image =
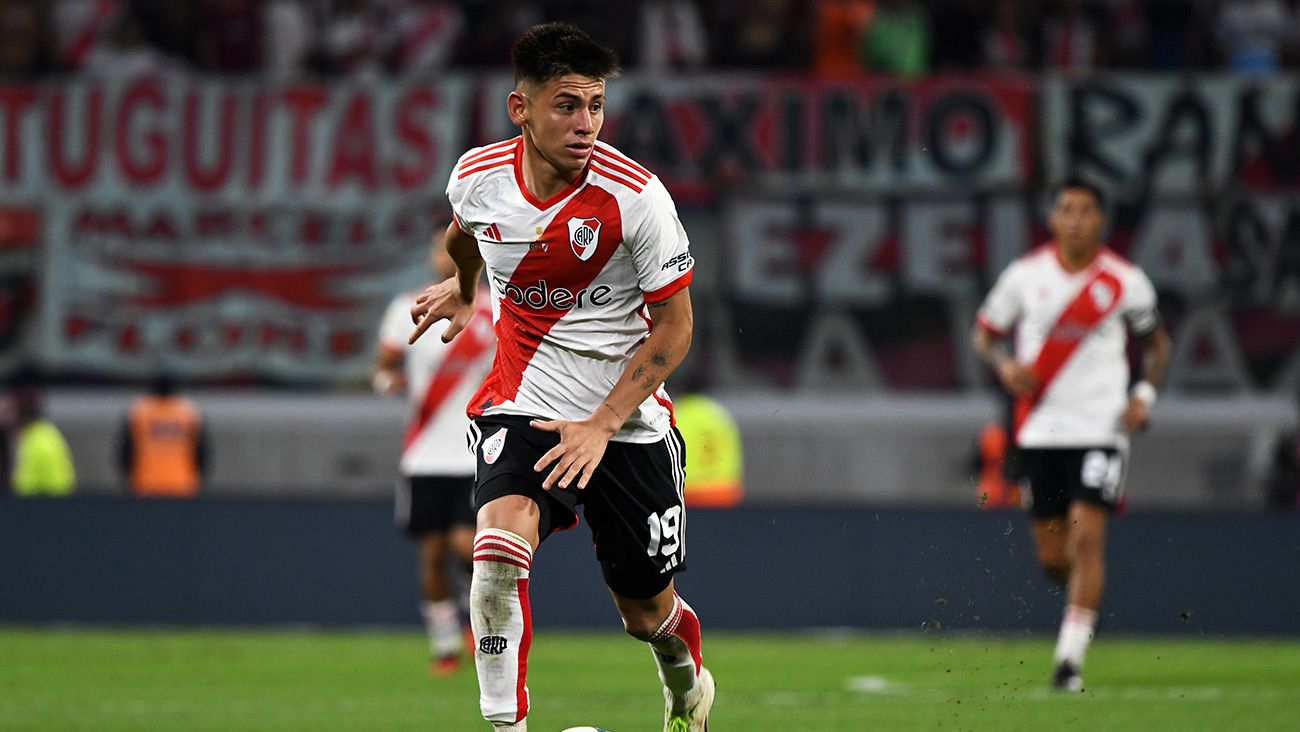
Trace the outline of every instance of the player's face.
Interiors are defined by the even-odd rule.
[[[1104,222],[1103,215],[1094,196],[1088,190],[1067,188],[1059,193],[1049,220],[1049,225],[1058,244],[1069,256],[1085,256],[1099,245]]]
[[[591,153],[602,125],[605,96],[605,81],[572,73],[542,84],[526,84],[517,91],[524,98],[519,110],[519,122],[535,148],[547,162],[565,177],[575,176],[584,168]]]

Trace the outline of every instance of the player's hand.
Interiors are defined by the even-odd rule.
[[[1149,422],[1149,408],[1145,402],[1136,398],[1131,398],[1127,407],[1120,418],[1121,425],[1126,432],[1131,433],[1139,432],[1147,427]]]
[[[1036,392],[1040,388],[1040,383],[1036,375],[1026,366],[1016,361],[1009,359],[1002,362],[997,371],[999,378],[1007,392],[1016,397],[1028,396]]]
[[[557,420],[544,421],[535,419],[529,426],[542,431],[560,433],[560,442],[541,457],[533,468],[538,473],[555,464],[543,482],[543,488],[548,490],[558,485],[561,489],[567,489],[576,482],[577,490],[585,489],[606,450],[609,441],[618,429],[611,430],[608,425],[599,423],[594,417],[579,421]]]
[[[417,326],[409,339],[408,344],[413,344],[419,338],[434,324],[442,320],[449,320],[449,325],[440,337],[444,343],[449,342],[468,324],[474,313],[473,300],[466,301],[462,296],[457,278],[453,277],[430,286],[418,296],[411,312],[412,322]]]

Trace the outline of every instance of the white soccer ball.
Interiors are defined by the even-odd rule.
[[[591,726],[581,726],[577,727],[571,727],[561,731],[562,732],[608,732],[610,731],[603,728],[599,728]]]

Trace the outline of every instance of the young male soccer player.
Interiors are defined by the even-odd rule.
[[[381,321],[378,353],[373,378],[374,390],[385,394],[405,391],[412,409],[403,440],[400,467],[402,477],[396,492],[395,517],[402,530],[419,542],[422,597],[420,607],[431,649],[430,671],[437,677],[455,672],[460,667],[463,619],[450,568],[454,560],[470,568],[475,523],[471,502],[475,458],[465,449],[464,434],[468,423],[463,409],[491,367],[495,344],[490,310],[484,301],[468,332],[449,345],[431,337],[408,345],[410,303],[419,293],[399,293],[391,302]],[[456,270],[439,237],[431,248],[431,268],[440,279],[452,276]]]
[[[453,171],[447,192],[456,218],[444,236],[457,268],[456,277],[429,287],[411,310],[415,340],[436,321],[450,320],[442,339],[456,338],[471,314],[480,269],[488,267],[499,348],[492,372],[469,406],[477,463],[475,503],[478,510],[471,589],[471,615],[483,716],[499,730],[525,730],[529,705],[526,675],[531,632],[528,583],[533,552],[550,533],[575,525],[577,504],[583,504],[603,574],[627,633],[650,644],[666,698],[665,730],[705,731],[714,696],[713,678],[702,665],[699,620],[674,590],[673,575],[684,567],[686,552],[683,489],[684,444],[672,423],[671,405],[662,383],[684,357],[692,336],[692,312],[688,290],[694,261],[670,196],[657,177],[596,138],[602,126],[606,79],[617,74],[617,57],[570,24],[552,23],[532,27],[512,49],[517,87],[507,96],[508,113],[522,135],[465,153]]]
[[[1062,690],[1081,691],[1084,656],[1093,635],[1104,582],[1104,542],[1108,517],[1121,504],[1130,433],[1145,427],[1169,358],[1169,339],[1159,322],[1153,285],[1142,271],[1101,244],[1104,222],[1102,194],[1092,184],[1073,178],[1059,187],[1048,224],[1056,240],[1030,252],[1007,267],[979,310],[973,336],[974,346],[1015,399],[1014,437],[1022,455],[1022,472],[1031,488],[1033,533],[1041,566],[1052,579],[1067,585],[1067,604],[1054,655],[1053,686]],[[1127,333],[1132,334],[1144,350],[1142,380],[1128,390]],[[1014,328],[1016,344],[1013,358],[996,341]]]

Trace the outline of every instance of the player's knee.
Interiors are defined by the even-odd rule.
[[[625,632],[632,637],[638,640],[649,642],[655,635],[662,623],[662,619],[656,619],[646,614],[639,613],[623,617],[623,621]]]

